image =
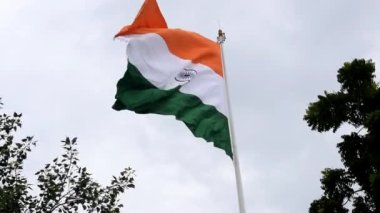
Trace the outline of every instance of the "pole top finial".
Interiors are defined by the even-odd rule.
[[[217,43],[222,44],[225,42],[226,38],[225,34],[220,28],[218,31]]]

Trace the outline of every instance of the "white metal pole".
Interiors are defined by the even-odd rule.
[[[239,160],[238,155],[238,151],[236,145],[234,130],[232,113],[230,101],[230,97],[229,93],[227,75],[224,57],[223,47],[223,43],[224,43],[226,38],[225,33],[221,30],[219,28],[217,42],[219,43],[221,52],[222,67],[223,75],[225,83],[225,93],[228,110],[228,120],[230,136],[233,155],[233,161],[235,173],[237,190],[239,207],[240,213],[246,213],[245,209],[244,196],[242,184],[242,183]]]

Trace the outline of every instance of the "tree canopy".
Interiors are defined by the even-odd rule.
[[[352,213],[370,213],[380,212],[380,91],[378,83],[375,80],[375,65],[371,60],[359,59],[354,59],[353,61],[344,63],[343,67],[338,70],[337,80],[340,84],[340,90],[336,92],[324,92],[324,94],[318,96],[318,100],[309,104],[304,119],[312,129],[321,132],[331,131],[335,132],[344,124],[352,125],[357,130],[341,137],[343,140],[336,145],[345,168],[331,169],[329,168],[322,171],[321,187],[324,192],[321,198],[312,202],[309,211],[311,213],[341,213],[349,212],[348,203],[352,203]]]
[[[14,113],[11,115],[5,114],[0,114],[0,212],[5,213],[38,212],[42,213],[61,212],[76,212],[81,211],[94,212],[115,213],[119,212],[123,204],[120,203],[119,197],[127,188],[134,188],[134,172],[131,168],[127,168],[122,171],[118,177],[113,176],[110,186],[102,186],[92,178],[86,167],[80,166],[78,157],[77,142],[76,138],[67,138],[62,141],[63,154],[54,159],[43,168],[35,173],[37,180],[37,186],[29,184],[27,178],[22,175],[24,163],[36,142],[33,137],[28,136],[18,141],[15,136],[16,131],[22,127],[21,119],[22,114]],[[2,105],[0,98],[0,110]]]

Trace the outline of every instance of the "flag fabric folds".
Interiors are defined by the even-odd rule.
[[[155,0],[146,0],[132,24],[122,28],[115,37],[123,39],[127,42],[127,48],[128,66],[124,76],[117,84],[116,103],[112,106],[116,110],[131,110],[139,114],[153,113],[174,116],[188,127],[196,137],[200,137],[209,142],[213,142],[214,146],[222,149],[232,158],[232,154],[228,122],[228,111],[225,99],[225,84],[223,76],[220,47],[217,43],[195,33],[178,29],[169,29]]]

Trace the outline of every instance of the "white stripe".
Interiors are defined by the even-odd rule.
[[[224,82],[223,78],[210,68],[202,64],[193,64],[190,60],[186,60],[178,57],[170,52],[163,38],[157,34],[153,33],[148,34],[128,36],[127,55],[130,62],[137,67],[143,76],[159,89],[171,89],[181,85],[180,91],[187,94],[196,95],[205,104],[214,106],[218,111],[228,117],[228,110],[225,102],[224,87]],[[196,75],[187,82],[180,82],[175,79],[186,70],[196,70]]]

